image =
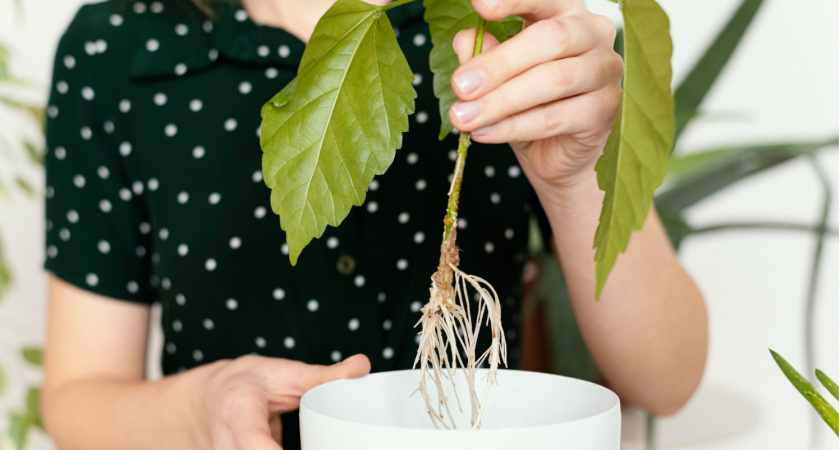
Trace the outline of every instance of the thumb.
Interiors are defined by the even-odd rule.
[[[302,387],[304,392],[317,386],[328,382],[341,379],[361,377],[370,373],[371,367],[369,359],[364,354],[358,354],[350,357],[341,362],[328,366],[319,366],[311,365],[307,367],[312,369],[302,381]]]

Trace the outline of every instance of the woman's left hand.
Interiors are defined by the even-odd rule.
[[[591,175],[591,171],[606,142],[621,100],[620,82],[624,67],[620,56],[613,50],[616,28],[608,18],[590,13],[579,0],[473,0],[472,5],[484,19],[497,21],[512,15],[520,15],[525,21],[525,28],[516,36],[501,44],[490,34],[485,34],[482,54],[472,58],[476,29],[462,31],[454,40],[455,50],[462,64],[453,74],[452,87],[459,100],[450,110],[449,117],[456,129],[471,132],[473,141],[488,143],[510,143],[531,182],[562,188],[573,186]]]

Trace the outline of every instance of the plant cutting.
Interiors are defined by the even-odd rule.
[[[290,260],[294,265],[307,243],[323,234],[327,225],[338,226],[353,206],[361,205],[372,178],[385,172],[402,144],[402,133],[408,130],[408,117],[414,110],[413,74],[402,54],[386,13],[413,0],[400,0],[384,6],[371,5],[357,0],[339,0],[319,21],[305,51],[296,77],[262,108],[263,177],[271,190],[271,204],[286,235]],[[662,181],[673,142],[674,122],[670,61],[671,45],[667,17],[654,0],[630,0],[620,3],[626,27],[624,98],[604,152],[596,167],[599,187],[606,192],[596,239],[596,298],[600,295],[617,255],[625,250],[632,232],[641,228],[651,204],[653,192]],[[453,383],[457,368],[463,368],[469,388],[472,427],[479,427],[490,386],[496,382],[497,367],[505,362],[506,351],[498,298],[489,282],[460,270],[456,240],[459,199],[470,136],[462,131],[445,215],[439,267],[433,276],[429,302],[422,308],[420,342],[415,364],[420,364],[421,378],[419,385],[429,415],[437,426],[453,427],[452,410],[443,385]],[[485,29],[501,42],[521,31],[524,22],[516,16],[488,24],[473,11],[468,0],[425,0],[424,5],[434,47],[429,57],[442,114],[441,138],[453,129],[446,115],[456,100],[449,81],[459,64],[451,43],[458,32],[477,25],[474,56],[481,52]],[[491,367],[482,396],[475,385],[476,369],[485,362]],[[493,343],[481,354],[475,345],[482,325],[489,327]],[[480,301],[474,319],[468,300],[468,288],[477,291]]]

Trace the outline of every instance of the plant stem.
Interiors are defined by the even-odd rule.
[[[457,153],[456,166],[454,171],[450,189],[446,215],[444,221],[444,231],[443,238],[444,242],[448,239],[452,226],[456,225],[457,219],[461,187],[467,151],[470,145],[470,134],[467,132],[461,132],[459,136],[459,145]],[[481,53],[483,45],[483,39],[486,28],[486,20],[479,18],[474,45],[473,56],[477,56]]]
[[[838,229],[828,227],[822,228],[818,225],[812,225],[788,222],[733,222],[731,223],[725,223],[690,229],[688,234],[693,235],[732,230],[737,231],[756,230],[779,231],[799,231],[816,233],[821,231],[827,235],[834,236],[838,235]]]
[[[382,11],[387,11],[394,8],[401,6],[405,4],[410,3],[417,0],[398,0],[382,7]]]

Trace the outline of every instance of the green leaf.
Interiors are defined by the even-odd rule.
[[[32,387],[28,389],[26,397],[26,417],[28,422],[38,428],[44,431],[44,427],[42,422],[41,405],[41,391],[40,387]]]
[[[801,374],[797,371],[782,357],[770,348],[770,353],[784,374],[788,379],[800,393],[814,408],[823,419],[832,429],[838,435],[838,413]]]
[[[821,383],[832,395],[836,399],[838,399],[838,385],[829,377],[823,372],[819,369],[815,369],[815,374],[817,378]]]
[[[9,434],[9,438],[15,450],[21,450],[25,449],[27,437],[31,424],[23,414],[14,414],[10,417]]]
[[[8,375],[4,366],[0,364],[0,396],[3,396],[8,388]]]
[[[656,196],[656,206],[663,213],[678,214],[700,201],[739,181],[800,156],[812,154],[820,149],[837,145],[838,141],[835,137],[824,141],[799,142],[775,144],[766,144],[717,148],[700,151],[683,156],[672,157],[669,164],[668,183]]]
[[[389,20],[382,8],[357,0],[339,0],[321,18],[306,48],[293,87],[288,87],[263,108],[261,134],[264,179],[271,190],[271,207],[280,217],[281,228],[285,230],[290,260],[294,266],[304,247],[314,238],[320,237],[328,225],[337,226],[349,213],[350,209],[363,203],[367,188],[374,176],[384,173],[393,161],[396,151],[402,144],[402,133],[408,130],[408,115],[414,111],[415,92],[412,86],[414,76],[398,44]]]
[[[698,115],[700,105],[737,48],[760,8],[765,0],[743,0],[739,7],[703,55],[675,91],[674,95],[675,105],[676,134],[678,138],[692,118]]]
[[[433,84],[434,93],[439,100],[439,108],[441,119],[441,127],[439,139],[443,139],[454,129],[449,119],[449,111],[452,105],[458,100],[451,86],[451,79],[454,72],[459,66],[458,58],[453,47],[453,40],[459,31],[476,27],[479,17],[472,8],[470,0],[424,0],[425,13],[424,18],[428,24],[433,45],[430,55],[430,68],[434,75]],[[487,30],[502,43],[522,30],[523,22],[519,16],[513,16],[498,22],[487,22]]]
[[[43,165],[43,150],[29,140],[25,140],[23,144],[26,151],[27,155],[32,163],[39,165]]]
[[[12,282],[11,272],[8,267],[5,261],[3,250],[2,243],[0,243],[0,300],[2,298],[11,286]]]
[[[21,352],[24,360],[30,364],[36,366],[42,366],[43,356],[43,352],[41,348],[35,347],[24,347]]]
[[[14,180],[19,189],[29,196],[34,196],[35,192],[36,192],[33,186],[26,180],[20,176],[15,176]]]
[[[674,108],[670,85],[672,72],[670,62],[672,50],[668,17],[655,0],[624,0],[622,11],[624,21],[625,67],[623,100],[603,153],[596,165],[598,185],[605,193],[599,226],[594,240],[596,267],[596,298],[599,298],[611,270],[619,254],[626,250],[632,232],[641,229],[648,214],[654,193],[666,174],[668,159],[674,143]]]

